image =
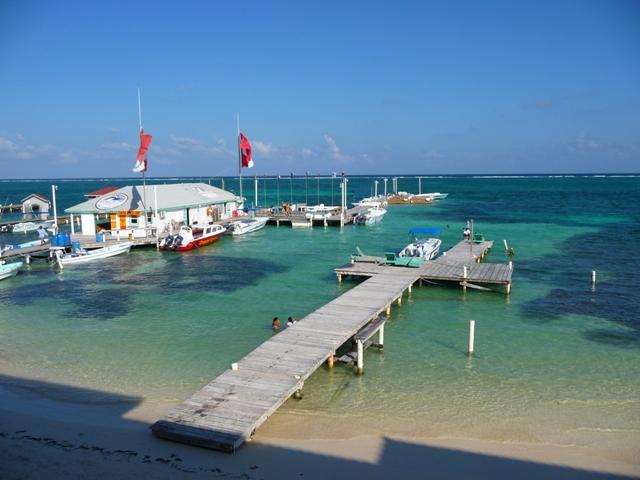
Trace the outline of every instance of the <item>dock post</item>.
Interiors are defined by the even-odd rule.
[[[30,255],[26,255],[25,258],[25,262],[28,266],[30,264],[31,260],[31,259]]]
[[[419,286],[422,287],[423,287],[423,279],[421,276],[419,279]]]
[[[357,342],[357,363],[356,374],[359,375],[363,375],[364,371],[363,364],[363,350],[364,352],[363,344],[362,340],[359,339],[355,342]]]
[[[342,282],[342,276],[339,272],[337,275],[337,277],[338,283],[341,284]]]
[[[506,295],[510,295],[511,291],[511,283],[509,283],[511,282],[507,283],[506,288]]]
[[[384,322],[380,327],[378,331],[378,348],[381,352],[384,348]]]
[[[468,351],[468,355],[472,355],[474,351],[475,329],[475,320],[470,320],[469,325],[469,332]]]
[[[385,308],[385,313],[388,317],[390,315],[391,307],[391,306],[389,303]]]
[[[513,265],[512,261],[508,261],[510,262],[508,264],[510,272],[512,269],[513,271]]]
[[[465,291],[466,293],[467,285],[468,271],[468,267],[465,265],[463,268],[463,291]]]
[[[592,270],[591,280],[593,285],[595,285],[596,281],[596,271],[594,270]]]
[[[330,356],[327,359],[327,367],[328,369],[332,369],[334,366],[334,360],[335,352],[332,352]]]
[[[402,293],[397,299],[397,305],[400,306],[401,306],[402,302]]]
[[[409,285],[408,288],[408,293],[411,294],[412,292],[412,285]]]
[[[303,396],[303,392],[302,392],[304,384],[304,382],[300,380],[301,378],[298,374],[294,377],[299,380],[297,388],[293,395],[294,399],[299,400],[301,400]]]

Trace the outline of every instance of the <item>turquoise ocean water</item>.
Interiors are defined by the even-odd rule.
[[[515,250],[512,295],[471,291],[452,286],[417,287],[401,307],[394,307],[386,329],[384,353],[366,352],[364,377],[355,377],[350,368],[320,369],[307,381],[303,401],[289,401],[265,427],[288,419],[326,426],[314,432],[320,436],[360,433],[463,437],[585,445],[629,459],[640,453],[640,240],[640,177],[616,176],[459,177],[424,177],[421,191],[449,192],[449,197],[432,206],[390,206],[382,223],[369,227],[294,229],[268,226],[260,232],[237,238],[226,238],[210,247],[182,255],[144,249],[94,265],[60,271],[40,260],[13,279],[0,282],[0,366],[53,382],[143,397],[152,404],[178,403],[272,335],[270,318],[306,315],[355,285],[354,280],[338,285],[332,269],[346,262],[357,245],[369,255],[400,249],[407,241],[409,227],[441,227],[444,248],[459,242],[464,221],[473,217],[477,230],[496,242],[487,262],[508,262],[502,243],[505,238]],[[259,203],[271,205],[279,201],[339,203],[338,179],[269,179],[260,181]],[[132,179],[57,181],[59,210],[82,201],[84,193],[108,185],[131,185]],[[1,181],[0,200],[17,201],[35,191],[49,196],[52,181]],[[376,178],[382,193],[382,177],[350,177],[349,200],[369,196]],[[476,354],[470,359],[466,352],[469,319],[476,319]],[[418,192],[418,180],[400,177],[399,190]],[[25,235],[0,234],[0,244],[21,241]],[[253,199],[253,180],[246,179],[244,189],[250,204]],[[225,179],[226,189],[237,190],[237,180]],[[595,289],[591,284],[591,270],[599,272]],[[148,184],[177,181],[161,179]]]

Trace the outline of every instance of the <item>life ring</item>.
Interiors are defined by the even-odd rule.
[[[213,214],[213,209],[211,206],[207,208],[207,214],[208,216],[212,216]]]

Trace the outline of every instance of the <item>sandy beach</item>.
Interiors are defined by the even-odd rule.
[[[385,436],[384,432],[374,436],[351,435],[334,438],[326,420],[309,429],[306,422],[286,414],[275,415],[257,433],[254,439],[234,454],[226,454],[157,439],[151,435],[148,425],[169,406],[147,405],[143,400],[59,385],[42,390],[42,382],[2,376],[0,392],[0,475],[3,479],[146,478],[243,478],[247,479],[324,478],[338,474],[372,478],[387,478],[398,474],[405,478],[531,478],[589,479],[640,477],[640,464],[631,460],[609,458],[594,450],[568,445],[502,443],[468,439],[452,439],[420,437],[404,438]]]

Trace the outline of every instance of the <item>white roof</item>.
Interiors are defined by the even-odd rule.
[[[240,200],[232,193],[204,183],[182,183],[178,184],[146,185],[146,193],[143,186],[126,186],[96,198],[90,199],[84,202],[66,209],[65,213],[115,213],[121,211],[145,211],[145,193],[147,210],[155,210],[155,196],[158,202],[157,208],[159,211],[172,210],[225,203]],[[154,188],[157,192],[154,196]]]

